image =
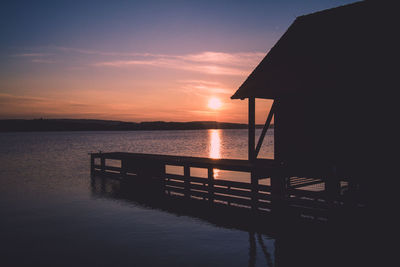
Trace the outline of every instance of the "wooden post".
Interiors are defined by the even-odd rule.
[[[162,194],[164,194],[166,189],[166,167],[165,163],[162,163],[160,167],[159,180],[160,188],[162,192]]]
[[[105,171],[105,160],[104,156],[101,156],[101,172],[104,173]]]
[[[356,201],[357,185],[358,184],[353,178],[348,180],[348,189],[345,200],[346,201],[345,204],[350,210],[356,206],[357,199]]]
[[[124,176],[122,177],[126,176],[127,172],[127,164],[126,160],[122,159],[121,160],[121,168],[120,172],[121,176]]]
[[[255,98],[253,97],[249,97],[248,110],[248,160],[250,161],[254,161],[256,157],[255,156]]]
[[[106,193],[106,178],[103,176],[101,176],[101,193]]]
[[[325,183],[325,190],[327,194],[327,198],[329,207],[329,220],[331,221],[335,219],[337,214],[336,213],[337,211],[335,203],[340,193],[340,183],[337,177],[337,176],[330,172],[327,176]]]
[[[94,176],[94,172],[95,170],[94,165],[95,161],[94,156],[92,153],[90,156],[90,170],[91,176]]]
[[[185,181],[184,179],[185,189],[185,196],[186,198],[190,198],[190,167],[187,165],[185,165],[184,168],[184,173]]]
[[[214,172],[212,167],[209,167],[208,170],[208,184],[209,198],[209,202],[212,204],[214,201]]]
[[[284,209],[285,209],[284,205],[285,187],[286,183],[285,182],[285,177],[282,175],[275,175],[271,176],[271,190],[272,212],[275,216],[279,216],[279,217],[284,214]]]
[[[257,211],[258,209],[258,177],[256,171],[253,169],[251,172],[251,191],[252,209],[253,211]]]
[[[329,198],[329,199],[331,202],[335,200],[340,193],[340,184],[336,177],[335,177],[329,176],[325,183],[326,188],[325,189]]]

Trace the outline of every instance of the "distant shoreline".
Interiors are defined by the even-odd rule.
[[[211,121],[176,122],[155,121],[149,122],[139,122],[141,123],[119,121],[105,120],[81,119],[33,119],[29,120],[21,119],[7,119],[5,120],[0,120],[0,132],[38,132],[61,131],[127,131],[170,130],[191,130],[214,129],[247,129],[247,124],[239,123],[231,123]],[[262,128],[264,125],[256,125],[256,128]]]

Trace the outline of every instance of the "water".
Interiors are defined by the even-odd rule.
[[[100,197],[93,194],[90,187],[89,160],[88,152],[105,151],[120,151],[208,157],[245,159],[247,155],[247,130],[201,130],[197,131],[102,132],[0,133],[0,240],[1,266],[189,266],[266,266],[274,264],[275,239],[265,235],[260,235],[254,244],[254,235],[241,230],[219,227],[203,220],[153,209],[121,199]],[[269,132],[259,156],[273,158],[273,134]]]

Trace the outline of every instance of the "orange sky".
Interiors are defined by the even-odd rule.
[[[236,53],[206,52],[182,55],[131,55],[124,57],[117,53],[105,56],[102,51],[91,51],[88,57],[88,51],[70,50],[63,48],[52,48],[52,57],[43,53],[15,55],[16,61],[30,67],[28,71],[1,80],[2,91],[0,95],[0,112],[3,118],[89,118],[134,121],[151,121],[155,120],[176,121],[212,120],[228,122],[245,122],[247,118],[247,101],[231,100],[230,97],[263,57],[265,53]],[[61,60],[57,61],[59,50],[67,53],[69,58],[78,57],[77,66],[70,66]],[[260,123],[264,120],[269,101],[260,101],[258,106]],[[218,98],[223,105],[215,111],[207,105],[211,98]]]
[[[23,118],[72,118],[107,119],[129,121],[196,121],[247,122],[247,101],[229,99],[297,16],[351,2],[351,0],[255,1],[100,1],[94,5],[92,1],[10,1],[3,4],[0,19],[0,119]],[[256,123],[264,123],[271,101],[256,100]],[[207,103],[212,98],[218,98],[223,103],[219,109],[213,111]]]

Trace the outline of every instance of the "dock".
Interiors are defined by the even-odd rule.
[[[164,155],[118,152],[108,153],[90,153],[91,176],[105,176],[127,181],[136,182],[136,185],[151,194],[157,192],[164,195],[182,199],[188,203],[195,201],[203,203],[209,206],[227,207],[242,210],[247,210],[260,215],[272,215],[326,222],[341,212],[347,210],[350,204],[346,200],[346,193],[348,189],[348,182],[337,180],[332,186],[332,179],[313,178],[290,175],[285,167],[281,166],[271,159],[258,159],[254,161],[234,159],[217,159],[197,157]],[[241,174],[247,173],[246,177],[251,177],[244,181],[238,181],[215,178],[215,170],[239,172]],[[202,169],[206,173],[205,177],[198,177],[193,174],[193,168]],[[167,170],[172,166],[179,169],[180,173],[172,173]]]

